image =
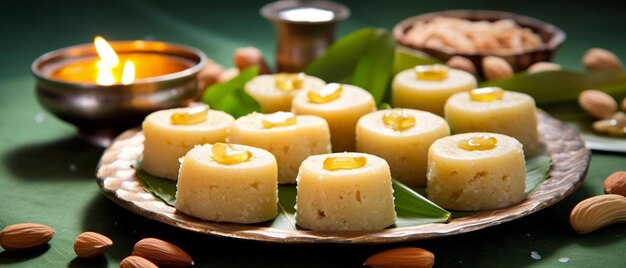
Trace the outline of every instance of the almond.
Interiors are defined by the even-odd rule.
[[[0,233],[0,246],[8,251],[18,251],[37,247],[46,243],[51,240],[55,233],[55,230],[45,225],[32,223],[22,223],[20,224],[15,224],[5,227]]]
[[[626,196],[626,171],[617,171],[619,172],[615,172],[607,177],[604,182],[604,192],[607,194],[616,194],[624,196]]]
[[[472,75],[477,76],[477,71],[475,66],[473,62],[470,60],[464,57],[460,56],[453,56],[447,61],[447,65],[451,68],[462,70],[472,74]]]
[[[417,268],[426,267],[432,267],[434,264],[434,254],[424,249],[413,247],[406,247],[402,248],[399,248],[383,251],[373,255],[365,261],[364,265],[375,268],[398,267],[413,267]]]
[[[235,65],[238,69],[242,70],[255,65],[259,67],[259,74],[270,74],[269,68],[265,60],[262,55],[261,51],[255,47],[243,47],[235,50],[234,55],[234,61]]]
[[[581,107],[591,115],[599,119],[607,119],[611,117],[617,110],[617,104],[615,100],[608,94],[598,90],[586,90],[581,92],[578,98],[578,102]]]
[[[77,256],[81,258],[92,258],[104,254],[113,243],[109,238],[101,234],[93,232],[82,232],[76,239],[74,245],[74,250]]]
[[[621,107],[622,111],[626,112],[626,98],[624,98],[621,103]]]
[[[575,231],[581,234],[589,233],[602,227],[616,223],[626,222],[626,197],[614,194],[609,194],[607,195],[602,195],[589,198],[582,201],[575,206],[570,215],[570,225]]]
[[[609,51],[601,48],[592,48],[587,50],[583,57],[582,61],[584,66],[589,70],[595,71],[616,70],[622,70],[623,66],[622,62],[620,60],[616,55]]]
[[[122,260],[120,264],[120,268],[158,268],[158,266],[146,259],[142,257],[136,256],[129,256]]]
[[[560,70],[563,68],[558,64],[550,62],[537,62],[530,66],[527,70],[528,73],[537,73],[541,72],[550,71]]]
[[[240,71],[238,68],[228,68],[218,75],[217,80],[216,78],[216,83],[223,83],[228,81],[234,78],[239,75]]]
[[[224,69],[221,65],[209,60],[206,66],[199,72],[198,77],[198,88],[200,92],[204,92],[208,86],[216,82],[218,77],[224,70]]]
[[[514,74],[513,70],[511,66],[508,62],[501,58],[493,56],[488,56],[483,58],[482,65],[483,73],[486,79],[490,81],[495,80],[499,80],[504,79],[510,77]]]
[[[172,267],[185,267],[193,265],[193,260],[184,250],[168,242],[154,238],[145,238],[135,244],[132,254],[134,256],[139,256],[147,259],[159,266]]]

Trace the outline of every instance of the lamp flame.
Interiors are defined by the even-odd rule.
[[[103,85],[110,85],[115,84],[118,80],[114,72],[117,68],[120,60],[117,54],[108,42],[102,36],[96,36],[94,39],[94,44],[100,59],[96,64],[97,68],[97,74],[96,83]],[[132,83],[135,77],[135,67],[132,61],[126,61],[121,73],[121,83],[125,85]],[[119,72],[117,72],[118,76]]]

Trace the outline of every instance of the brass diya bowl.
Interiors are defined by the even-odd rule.
[[[185,106],[192,102],[198,91],[198,82],[197,73],[207,64],[207,59],[204,53],[196,49],[184,46],[161,42],[151,41],[119,41],[110,43],[114,50],[121,55],[125,53],[143,53],[165,57],[176,60],[188,67],[179,71],[162,75],[138,79],[129,84],[123,84],[101,85],[94,82],[78,82],[61,79],[52,75],[56,70],[76,61],[97,57],[97,52],[92,44],[83,44],[52,51],[41,56],[34,61],[31,68],[36,81],[35,87],[37,100],[46,110],[62,120],[76,126],[81,137],[94,144],[101,146],[107,146],[114,136],[125,130],[136,126],[141,123],[148,114],[157,110]]]
[[[395,25],[393,29],[393,34],[394,38],[399,45],[407,48],[421,51],[441,60],[445,61],[454,56],[462,56],[472,61],[482,76],[482,59],[487,56],[497,56],[504,59],[512,66],[514,71],[522,71],[527,69],[531,65],[537,62],[546,61],[551,61],[556,51],[566,39],[566,34],[559,28],[551,24],[529,17],[512,13],[500,11],[478,10],[450,10],[446,11],[428,13],[408,18]],[[426,46],[421,46],[408,42],[404,37],[411,29],[416,22],[422,21],[427,22],[437,17],[445,17],[469,20],[470,21],[487,21],[491,22],[503,19],[509,19],[514,21],[518,26],[529,29],[540,37],[544,44],[541,48],[530,50],[526,50],[508,54],[479,52],[475,53],[462,53],[445,47],[437,48]]]

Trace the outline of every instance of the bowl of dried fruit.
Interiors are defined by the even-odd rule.
[[[525,70],[534,63],[541,62],[549,62],[558,48],[566,39],[565,33],[554,25],[526,16],[500,11],[474,10],[449,10],[424,14],[408,18],[397,24],[393,30],[393,36],[398,44],[405,47],[422,51],[436,58],[446,61],[457,55],[470,60],[474,64],[475,74],[483,75],[483,60],[489,56],[499,57],[507,62],[515,72]]]

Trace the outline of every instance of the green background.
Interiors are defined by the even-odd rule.
[[[235,266],[240,267],[348,267],[359,266],[370,255],[381,250],[403,246],[419,246],[434,252],[436,256],[436,266],[510,267],[528,266],[551,267],[626,267],[626,225],[614,225],[586,235],[578,235],[571,230],[568,223],[569,211],[579,200],[602,193],[602,182],[607,175],[626,167],[626,155],[594,151],[587,178],[579,190],[556,205],[521,219],[475,232],[438,239],[386,245],[284,245],[206,236],[182,230],[138,216],[116,205],[101,194],[95,182],[95,166],[103,150],[85,144],[76,138],[74,128],[45,113],[35,100],[30,65],[35,58],[48,51],[71,45],[90,42],[97,33],[111,40],[152,39],[190,45],[203,50],[209,57],[226,66],[232,66],[232,53],[236,47],[253,45],[261,49],[268,59],[272,60],[275,43],[275,33],[271,24],[259,16],[258,10],[266,1],[73,1],[27,1],[5,0],[0,3],[0,206],[0,228],[19,222],[33,222],[47,224],[58,231],[47,247],[31,252],[16,254],[0,251],[0,266],[31,267],[114,267],[131,252],[135,242],[144,237],[156,237],[173,242],[189,252],[199,267]],[[383,1],[342,1],[353,10],[350,19],[341,23],[338,30],[338,36],[366,26],[390,28],[403,18],[430,11],[465,8],[506,10],[527,15],[551,22],[567,32],[568,39],[556,56],[555,62],[580,70],[580,59],[586,48],[595,46],[607,48],[626,60],[625,7],[618,1],[412,1],[387,0]],[[114,245],[105,256],[91,261],[76,260],[72,247],[75,237],[83,231],[99,231],[113,239]],[[537,251],[542,257],[539,261],[530,257],[531,251]],[[570,258],[568,263],[559,263],[561,257]]]

